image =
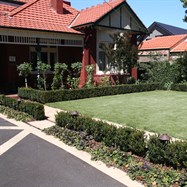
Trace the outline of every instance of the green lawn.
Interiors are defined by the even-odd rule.
[[[91,116],[121,124],[126,125],[153,132],[166,133],[174,137],[185,139],[187,139],[187,92],[163,91],[151,91],[153,92],[148,92],[128,94],[123,95],[109,96],[93,98],[79,100],[51,103],[47,105],[58,108],[70,111],[76,110],[83,114]]]

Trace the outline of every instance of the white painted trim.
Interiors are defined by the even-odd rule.
[[[52,39],[50,38],[57,39],[62,39],[79,40],[83,40],[84,36],[85,35],[69,34],[61,33],[51,32],[37,31],[25,30],[13,29],[5,28],[7,29],[3,28],[0,28],[0,34],[4,35],[15,36],[30,37],[45,38]]]
[[[31,133],[25,130],[24,130],[12,138],[11,139],[0,146],[0,156],[6,152],[15,145],[22,140],[28,135]]]

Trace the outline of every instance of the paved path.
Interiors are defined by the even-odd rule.
[[[30,125],[10,119],[6,119],[5,116],[0,114],[0,187],[106,187],[123,187],[121,186],[137,187],[142,185],[134,181],[131,181],[125,173],[115,168],[108,168],[101,162],[91,161],[91,158],[89,154],[82,151],[79,151],[72,147],[66,145],[54,137],[46,135],[37,128],[43,128],[46,126],[50,126],[54,125],[52,117],[52,109],[48,108],[50,117],[51,121],[46,120],[38,122],[31,122]],[[53,117],[55,112],[53,110]]]

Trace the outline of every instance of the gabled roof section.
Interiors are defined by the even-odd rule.
[[[94,23],[100,19],[105,15],[107,14],[121,4],[122,4],[126,1],[124,0],[111,0],[108,2],[105,1],[103,4],[99,4],[95,6],[81,10],[81,11],[77,17],[74,21],[71,26],[73,27],[77,27],[83,25],[89,24],[93,24]]]
[[[139,45],[139,50],[147,50],[164,49],[170,49],[170,50],[177,46],[178,45],[182,42],[187,39],[187,34],[182,34],[184,35],[180,35],[164,36],[158,37],[142,42],[143,43]]]
[[[180,28],[175,26],[170,25],[158,22],[155,22],[149,26],[148,30],[151,32],[156,28],[159,28],[160,31],[164,32],[165,35],[176,35],[183,34],[187,34],[187,29]]]
[[[26,3],[16,8],[11,10],[9,14],[3,15],[0,14],[0,27],[15,28],[25,29],[38,30],[46,31],[61,32],[70,33],[81,34],[80,32],[75,30],[75,29],[69,27],[69,26],[75,18],[78,15],[79,11],[73,8],[67,3],[63,3],[63,7],[66,13],[62,14],[58,14],[58,13],[54,11],[50,4],[50,0],[18,0]],[[1,3],[0,6],[1,8]]]
[[[186,39],[178,45],[171,50],[171,52],[185,52],[186,51],[187,53],[187,36]]]

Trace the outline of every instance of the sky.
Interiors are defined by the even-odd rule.
[[[183,20],[185,13],[185,9],[184,9],[180,0],[127,0],[128,3],[144,24],[147,28],[148,27],[155,21],[171,25],[182,28],[187,29],[187,23],[183,22]],[[104,0],[69,0],[72,4],[73,7],[79,10],[84,9],[93,5],[95,5],[100,4],[104,2]]]

